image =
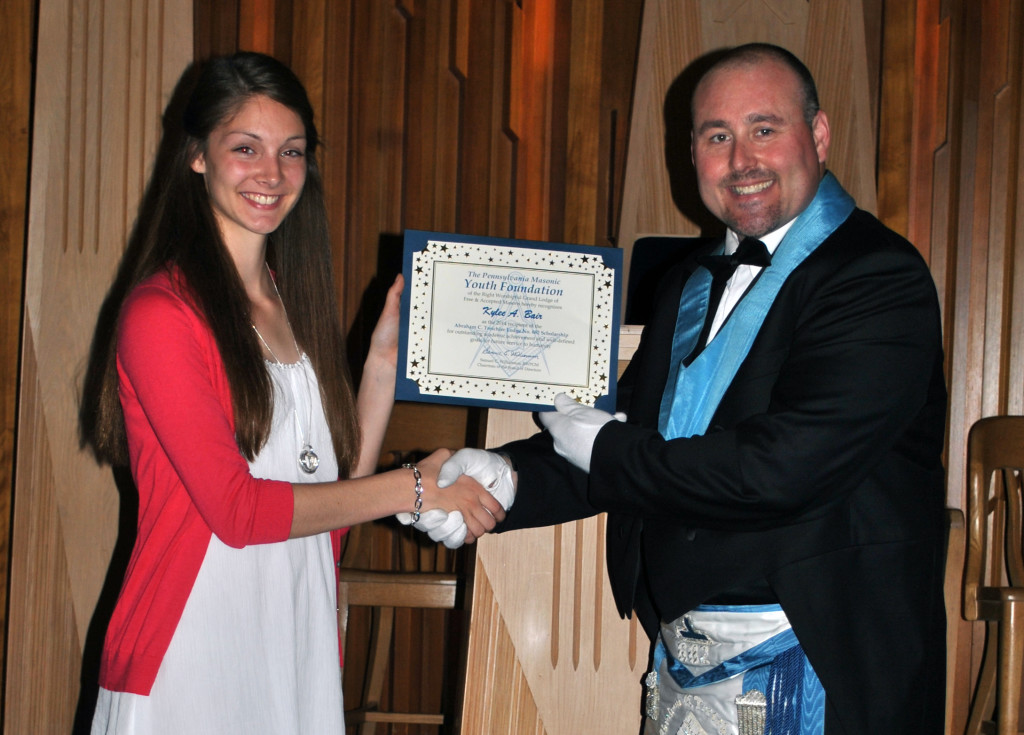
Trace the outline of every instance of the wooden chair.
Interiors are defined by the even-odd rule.
[[[386,712],[379,709],[391,651],[395,612],[395,608],[418,608],[453,609],[456,603],[459,585],[457,575],[450,574],[418,572],[406,573],[383,571],[370,571],[341,568],[338,591],[338,610],[340,634],[344,642],[347,631],[349,608],[353,606],[365,606],[373,608],[373,623],[362,707],[345,712],[346,725],[350,732],[359,735],[374,735],[377,723],[390,723],[443,726],[446,722],[443,713]]]
[[[970,656],[970,632],[971,624],[962,618],[964,566],[966,555],[966,522],[964,512],[957,508],[947,508],[947,546],[944,585],[944,590],[947,627],[946,643],[947,647],[945,733],[962,735],[965,731],[970,703],[970,673],[964,669],[969,666]]]
[[[964,587],[964,617],[968,620],[989,620],[982,666],[975,689],[967,730],[968,735],[995,733],[999,735],[1017,735],[1022,683],[1024,676],[1024,557],[1022,553],[1022,474],[1024,470],[1024,415],[983,418],[972,426],[968,439],[968,545]]]

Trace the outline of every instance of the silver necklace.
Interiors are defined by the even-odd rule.
[[[285,314],[286,320],[299,360],[298,368],[302,373],[307,392],[308,402],[308,419],[306,431],[303,435],[297,409],[297,399],[292,403],[296,429],[301,443],[301,447],[298,457],[298,463],[301,470],[310,475],[317,471],[319,464],[319,458],[313,449],[310,442],[313,406],[311,390],[305,368],[301,363],[302,355],[295,338],[294,333],[287,315],[287,311],[272,275],[271,279],[275,292]],[[273,351],[254,323],[250,324],[258,338],[274,360],[279,365],[284,365]]]

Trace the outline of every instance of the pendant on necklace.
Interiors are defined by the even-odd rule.
[[[319,459],[317,455],[309,444],[305,444],[299,454],[298,461],[299,466],[305,473],[310,474],[315,473],[319,465]]]

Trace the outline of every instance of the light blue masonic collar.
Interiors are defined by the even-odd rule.
[[[856,204],[830,172],[826,172],[811,203],[794,221],[776,249],[770,266],[766,267],[714,338],[689,366],[682,366],[682,360],[692,352],[707,312],[712,274],[705,268],[699,268],[687,281],[681,295],[674,336],[669,373],[659,412],[659,430],[665,439],[694,436],[705,432],[720,401],[750,349],[776,296],[792,271],[849,217]]]

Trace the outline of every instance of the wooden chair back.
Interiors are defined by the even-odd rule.
[[[381,710],[382,695],[391,653],[395,608],[455,609],[458,597],[460,580],[453,574],[417,572],[409,573],[360,570],[341,568],[339,573],[338,602],[339,629],[342,640],[346,640],[350,606],[365,606],[373,609],[373,622],[362,704],[359,708],[346,711],[346,725],[355,735],[375,735],[377,724],[431,725],[442,726],[446,724],[445,713],[391,712]]]
[[[1024,556],[1022,550],[1021,480],[1024,469],[1024,416],[998,416],[981,419],[970,430],[968,440],[968,529],[969,539],[964,589],[964,616],[969,620],[979,620],[979,590],[988,587],[1024,587]]]
[[[967,728],[968,735],[993,731],[1001,735],[1017,735],[1022,682],[1024,678],[1024,555],[1022,551],[1022,481],[1024,477],[1024,416],[1001,416],[981,419],[971,427],[968,438],[968,541],[965,573],[963,609],[965,620],[989,620],[983,663],[976,685]]]

